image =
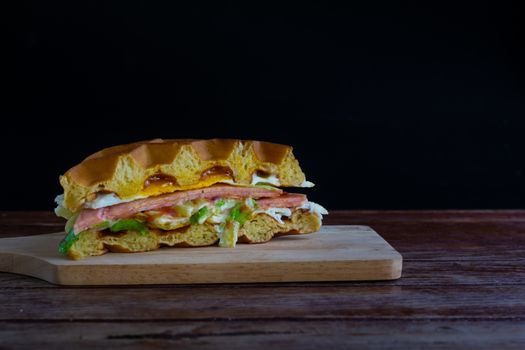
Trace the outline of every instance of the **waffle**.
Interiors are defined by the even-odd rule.
[[[219,236],[214,226],[210,224],[190,225],[171,231],[165,231],[151,228],[147,234],[142,235],[135,231],[125,231],[114,233],[107,231],[85,231],[80,233],[78,238],[69,250],[67,254],[70,259],[78,260],[91,256],[102,255],[109,251],[131,253],[155,250],[163,246],[191,247],[215,245],[219,241]],[[296,210],[289,219],[284,219],[283,223],[279,223],[267,215],[261,214],[255,215],[240,228],[238,241],[244,243],[261,243],[266,242],[276,236],[317,232],[321,226],[321,219],[316,214],[301,210]]]
[[[206,187],[221,181],[231,181],[237,184],[247,185],[251,183],[253,174],[264,176],[273,175],[277,177],[282,187],[299,186],[305,181],[305,176],[292,152],[292,147],[273,143],[257,141],[225,139],[197,140],[167,140],[158,139],[107,148],[91,155],[59,177],[64,191],[64,207],[73,212],[80,210],[85,202],[94,199],[97,194],[111,192],[123,199],[132,198],[136,196],[149,196],[181,190]]]

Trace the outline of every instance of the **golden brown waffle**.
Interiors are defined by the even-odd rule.
[[[305,176],[292,152],[292,147],[268,142],[226,139],[196,140],[165,140],[158,139],[107,148],[91,155],[59,177],[64,191],[64,206],[73,212],[78,211],[84,202],[95,198],[96,194],[112,192],[124,199],[139,195],[148,196],[188,189],[206,187],[221,181],[230,180],[238,184],[250,184],[254,173],[266,175],[275,175],[279,180],[281,186],[300,186],[305,180]]]
[[[67,253],[69,258],[76,260],[91,256],[102,255],[109,251],[114,252],[124,252],[129,253],[155,250],[162,246],[192,247],[213,245],[220,239],[213,225],[208,224],[190,225],[176,230],[167,231],[152,229],[144,236],[135,231],[123,231],[118,233],[89,231],[80,232],[78,239]],[[239,231],[239,242],[250,243],[260,243],[267,242],[275,236],[317,232],[321,226],[321,220],[316,214],[302,210],[296,210],[289,219],[284,219],[283,224],[279,223],[269,216],[264,214],[256,215],[245,223]]]

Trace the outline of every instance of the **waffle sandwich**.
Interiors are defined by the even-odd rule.
[[[222,247],[235,247],[237,242],[250,243],[268,242],[274,236],[315,232],[321,228],[322,215],[328,213],[323,207],[307,200],[306,195],[286,192],[279,187],[311,187],[292,152],[292,147],[268,142],[224,139],[200,140],[162,140],[158,139],[107,148],[91,155],[59,177],[64,193],[56,198],[56,214],[67,219],[65,230],[66,235],[59,246],[59,251],[76,260],[109,252],[143,252],[157,249],[162,246],[194,247],[218,244]]]

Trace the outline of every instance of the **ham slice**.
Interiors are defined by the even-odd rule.
[[[210,187],[184,191],[179,191],[167,194],[137,200],[97,209],[83,209],[76,221],[74,227],[74,232],[78,233],[105,221],[111,221],[123,218],[129,217],[141,211],[152,210],[168,206],[179,205],[192,200],[200,199],[227,198],[239,199],[248,198],[267,198],[280,197],[284,191],[279,189],[271,190],[263,188],[222,185],[216,185]]]
[[[307,200],[306,195],[303,194],[287,193],[278,197],[270,198],[264,198],[257,200],[258,207],[259,209],[276,208],[293,208],[298,207],[304,204]]]

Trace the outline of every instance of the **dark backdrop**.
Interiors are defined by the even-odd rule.
[[[523,13],[512,2],[363,2],[346,6],[325,4],[284,6],[250,5],[182,5],[129,1],[79,1],[60,3],[36,2],[16,2],[17,8],[3,13],[10,37],[5,52],[12,61],[5,67],[1,145],[3,153],[1,209],[52,209],[54,196],[61,191],[57,176],[99,148],[149,138],[197,138],[220,137],[253,138],[291,144],[309,179],[318,185],[307,194],[330,209],[343,208],[525,208],[524,161],[524,60]]]

